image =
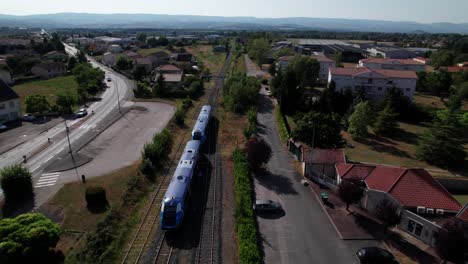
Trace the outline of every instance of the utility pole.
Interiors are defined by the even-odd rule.
[[[66,118],[64,118],[64,123],[66,128],[66,132],[69,148],[69,153],[71,156],[71,157],[75,171],[78,181],[80,181],[80,179],[76,164],[76,162],[73,155],[72,151],[71,144],[69,136],[69,127],[68,127],[66,122]]]
[[[118,108],[120,114],[122,114],[120,104],[119,94],[118,90],[118,86],[116,84],[115,88],[117,93]]]

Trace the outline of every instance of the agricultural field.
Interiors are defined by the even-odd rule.
[[[199,46],[195,46],[186,48],[187,52],[188,52],[194,55],[198,60],[202,60],[204,63],[205,67],[209,68],[210,72],[214,73],[220,71],[225,61],[226,57],[226,53],[217,53],[213,52],[213,47],[210,45],[197,45]]]

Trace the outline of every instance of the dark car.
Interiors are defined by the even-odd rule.
[[[259,212],[271,212],[273,213],[282,211],[282,209],[281,205],[277,202],[276,202],[269,200],[256,200],[255,204],[253,206],[254,211]]]
[[[111,78],[109,77],[107,77],[107,82],[111,82]]]
[[[378,247],[366,247],[359,249],[356,253],[356,254],[360,261],[360,263],[373,264],[391,264],[398,264],[398,262],[393,255],[393,254],[386,250]]]
[[[87,110],[85,109],[80,109],[79,111],[75,113],[75,116],[79,118],[79,117],[83,117],[87,115]]]
[[[25,114],[22,119],[23,121],[27,121],[32,122],[36,120],[36,116],[29,114]]]

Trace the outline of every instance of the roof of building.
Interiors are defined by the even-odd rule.
[[[18,99],[19,97],[19,95],[7,84],[2,80],[0,78],[0,102],[2,102],[14,99]]]
[[[140,58],[135,58],[135,61],[137,65],[152,65],[152,61],[148,58],[144,57]]]
[[[298,45],[332,45],[336,44],[343,45],[349,45],[349,44],[339,40],[331,39],[300,39],[297,41]]]
[[[44,55],[44,56],[59,55],[63,56],[67,56],[65,53],[57,51],[51,51],[45,54]]]
[[[454,73],[466,71],[468,71],[468,66],[463,67],[455,66],[449,66],[447,67],[441,67],[441,69],[448,71],[446,72]]]
[[[412,59],[399,59],[381,58],[366,58],[368,59],[364,59],[360,60],[360,62],[364,62],[382,64],[395,64],[414,65],[424,65],[423,63],[416,61]]]
[[[427,62],[431,60],[430,58],[421,57],[417,57],[412,60],[415,60]]]
[[[345,163],[345,156],[343,150],[339,149],[317,149],[308,148],[304,150],[304,162],[309,163],[335,164],[338,163]]]
[[[325,56],[317,55],[311,55],[312,58],[315,59],[320,62],[336,62],[330,59]]]
[[[162,65],[157,68],[157,70],[164,71],[181,71],[181,69],[174,65],[170,64],[164,64],[166,65]]]
[[[344,179],[357,178],[365,181],[369,189],[382,191],[388,193],[401,204],[406,207],[414,207],[423,206],[427,208],[439,209],[443,209],[447,211],[458,211],[461,207],[457,200],[453,198],[451,194],[424,169],[411,169],[387,166],[377,165],[347,164],[336,164],[337,173]]]
[[[160,51],[152,53],[149,55],[161,58],[163,57],[167,57],[170,55],[166,52],[162,51]]]
[[[167,74],[163,74],[164,82],[181,82],[183,77],[183,74],[181,73],[165,73]],[[155,78],[156,80],[159,76],[159,75],[158,73]]]
[[[463,208],[458,212],[456,216],[460,219],[466,222],[468,222],[468,203],[466,204],[465,204]]]
[[[296,57],[294,56],[289,55],[287,56],[283,56],[279,58],[278,57],[278,61],[290,61],[294,59]]]
[[[33,66],[36,67],[41,68],[45,70],[61,68],[65,68],[65,64],[61,62],[48,62],[44,63],[40,63]]]
[[[400,78],[417,79],[417,76],[415,72],[411,71],[394,70],[376,69],[370,69],[363,67],[361,68],[330,68],[330,71],[332,75],[358,76],[359,75],[365,73],[374,73],[381,76],[385,78]],[[380,76],[374,76],[377,78]]]

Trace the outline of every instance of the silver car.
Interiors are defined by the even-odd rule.
[[[270,212],[274,213],[278,212],[282,212],[282,207],[280,203],[269,200],[256,200],[255,204],[253,206],[254,211],[259,212]]]

